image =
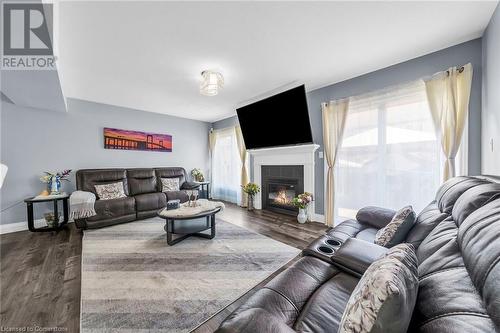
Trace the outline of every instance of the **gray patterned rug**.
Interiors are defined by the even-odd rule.
[[[163,229],[164,220],[156,218],[95,230],[84,231],[82,258],[81,332],[188,332],[238,298],[296,256],[299,250],[248,230],[217,219],[217,234],[213,240],[191,237],[171,247],[166,244],[166,236]]]

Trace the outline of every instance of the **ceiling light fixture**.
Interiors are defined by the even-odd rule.
[[[223,87],[224,79],[221,73],[207,70],[206,70],[201,73],[202,79],[200,86],[200,94],[207,96],[214,96],[218,94],[219,89]]]

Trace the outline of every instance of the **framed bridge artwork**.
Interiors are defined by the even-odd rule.
[[[104,128],[103,132],[104,134],[104,148],[107,149],[134,150],[148,151],[165,152],[172,152],[172,136],[165,134],[159,134],[137,131],[109,128]]]

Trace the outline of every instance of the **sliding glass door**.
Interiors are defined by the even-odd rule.
[[[417,82],[387,89],[371,94],[351,99],[342,143],[336,165],[336,190],[335,219],[336,223],[348,218],[353,218],[359,208],[368,205],[373,205],[396,209],[411,204],[417,213],[431,201],[440,182],[440,149],[427,101],[423,82]]]
[[[234,203],[241,203],[241,172],[242,166],[237,143],[235,127],[214,131],[215,139],[215,144],[212,157],[212,198],[222,200]]]

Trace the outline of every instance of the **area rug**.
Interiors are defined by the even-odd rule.
[[[167,246],[164,228],[165,221],[159,218],[145,220],[84,232],[82,250],[81,332],[188,332],[234,301],[299,254],[299,250],[248,230],[217,219],[216,236],[213,240],[194,237],[189,238],[173,246]]]

